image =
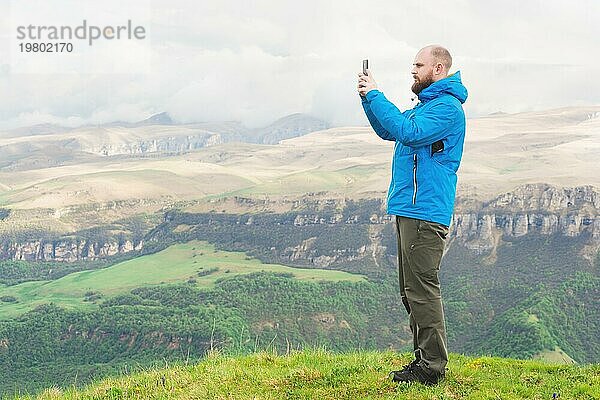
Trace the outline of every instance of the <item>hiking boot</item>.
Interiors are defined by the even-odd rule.
[[[420,361],[419,359],[415,359],[408,364],[403,366],[401,370],[396,371],[392,371],[388,374],[390,375],[394,375],[393,380],[396,375],[403,374],[410,370]]]
[[[394,371],[389,375],[393,374],[392,381],[397,382],[419,382],[426,385],[435,385],[444,379],[444,374],[438,373],[427,369],[423,364],[417,361],[410,364],[400,371]]]

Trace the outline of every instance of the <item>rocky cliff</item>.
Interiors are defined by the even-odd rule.
[[[191,151],[206,147],[234,141],[240,141],[243,139],[241,135],[226,135],[219,133],[202,132],[197,134],[176,136],[169,136],[156,138],[140,139],[136,141],[121,142],[86,144],[82,145],[76,144],[71,144],[72,150],[77,150],[106,156],[119,155],[123,154],[128,155],[134,155],[152,153],[182,153]]]
[[[64,238],[55,240],[35,240],[18,242],[12,241],[6,241],[0,244],[0,259],[22,260],[29,261],[48,261],[71,262],[86,260],[90,261],[105,258],[116,255],[120,253],[126,253],[135,250],[141,250],[143,246],[143,241],[134,242],[130,240],[118,240],[96,241],[89,240],[82,238]]]
[[[598,216],[600,208],[600,193],[591,186],[568,188],[558,188],[543,184],[520,186],[513,191],[503,194],[486,203],[479,204],[475,207],[457,207],[451,223],[450,236],[467,241],[477,239],[485,241],[489,238],[492,231],[512,237],[522,236],[530,233],[549,234],[556,233],[571,237],[589,233],[592,238],[600,240],[600,220]],[[366,218],[363,212],[349,215],[342,211],[347,203],[343,200],[315,200],[311,206],[313,210],[324,210],[305,213],[299,212],[293,221],[294,225],[300,226],[314,224],[343,224],[362,223],[381,224],[392,220],[391,216],[385,214],[383,201],[380,209],[372,209],[373,213]],[[253,200],[244,198],[235,199],[239,205],[253,207]],[[255,205],[268,209],[263,199]],[[327,209],[337,209],[338,212],[328,213]],[[291,207],[295,207],[302,202],[295,201]]]
[[[558,188],[543,184],[520,186],[512,192],[503,194],[485,204],[480,210],[458,211],[453,218],[451,236],[465,243],[467,247],[479,253],[485,253],[493,250],[502,236],[517,237],[533,233],[544,235],[557,234],[570,237],[588,235],[592,247],[597,249],[600,244],[600,219],[598,215],[600,208],[600,194],[590,186],[570,188]]]
[[[385,214],[383,200],[372,199],[356,202],[341,199],[337,200],[312,198],[292,201],[284,207],[288,210],[279,218],[263,219],[260,214],[241,213],[223,219],[223,214],[202,213],[203,218],[182,223],[173,220],[167,212],[162,234],[150,233],[144,240],[119,239],[97,240],[84,237],[49,240],[5,240],[0,245],[0,259],[71,262],[81,260],[94,260],[141,249],[147,240],[159,240],[167,232],[194,231],[200,234],[209,226],[246,226],[270,224],[294,227],[307,227],[313,225],[347,226],[353,224],[362,225],[368,237],[363,239],[361,245],[356,247],[336,248],[321,254],[315,244],[317,237],[311,236],[298,239],[297,243],[277,250],[281,258],[293,262],[300,259],[310,259],[315,266],[328,266],[340,261],[355,261],[365,257],[372,257],[375,261],[387,251],[384,242],[389,241],[384,230],[393,217]],[[582,237],[587,244],[585,257],[592,259],[600,247],[600,219],[597,214],[600,207],[600,194],[592,187],[558,188],[547,185],[540,184],[522,186],[509,193],[503,194],[490,201],[471,208],[458,206],[454,215],[448,241],[449,245],[457,241],[478,254],[492,254],[503,238],[516,238],[533,233],[543,235],[560,235],[568,237]],[[281,208],[281,204],[269,204],[269,200],[256,200],[248,198],[235,197],[226,201],[228,206],[234,205],[239,210],[262,210],[266,212],[272,208]]]
[[[558,188],[543,184],[521,186],[509,193],[503,194],[486,203],[478,204],[474,207],[457,207],[450,226],[447,249],[454,243],[460,243],[479,255],[495,257],[495,253],[503,238],[516,238],[530,234],[549,235],[561,235],[567,237],[581,237],[587,244],[582,255],[590,261],[594,259],[600,247],[600,219],[598,213],[600,206],[600,194],[591,186],[568,188]],[[392,217],[385,214],[383,202],[368,215],[362,210],[355,212],[344,212],[345,201],[339,200],[336,207],[331,208],[331,201],[318,201],[312,207],[315,211],[304,213],[298,212],[293,221],[294,226],[303,226],[325,224],[370,224],[368,244],[355,248],[338,249],[334,252],[324,255],[315,255],[313,243],[315,238],[308,239],[287,248],[281,254],[282,258],[293,261],[300,259],[310,259],[315,266],[326,267],[337,262],[350,262],[369,256],[377,263],[378,258],[391,251],[382,243],[386,242],[382,226],[392,221]],[[248,199],[239,199],[239,203],[247,205]],[[327,212],[327,209],[337,209],[337,212]],[[265,207],[264,201],[260,206]]]

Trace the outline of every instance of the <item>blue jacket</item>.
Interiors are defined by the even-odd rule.
[[[413,109],[401,112],[378,90],[370,90],[362,101],[363,108],[372,127],[381,139],[395,141],[391,181],[388,193],[387,206],[388,214],[397,215],[435,222],[449,226],[453,212],[457,179],[456,173],[461,160],[465,135],[465,118],[462,105],[467,99],[467,90],[461,83],[460,71],[434,83],[420,92],[418,96],[420,101]]]

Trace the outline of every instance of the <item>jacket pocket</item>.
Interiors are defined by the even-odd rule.
[[[409,154],[405,155],[396,153],[394,157],[392,175],[393,190],[397,195],[401,196],[404,202],[410,202],[413,191],[413,154]]]
[[[437,188],[432,200],[435,202],[442,213],[452,215],[457,179],[456,173],[448,166],[441,163],[441,162],[434,158],[432,165],[433,168],[432,173],[432,184]]]
[[[417,236],[414,243],[411,244],[409,257],[414,273],[424,280],[435,284],[439,283],[438,274],[445,246],[445,242],[448,232],[448,228],[442,225],[437,223],[419,220]]]

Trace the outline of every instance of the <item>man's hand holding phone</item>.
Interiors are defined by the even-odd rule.
[[[377,85],[371,73],[368,68],[368,60],[363,60],[363,72],[358,74],[358,91],[360,96],[364,97],[369,91],[373,90],[378,89]]]

